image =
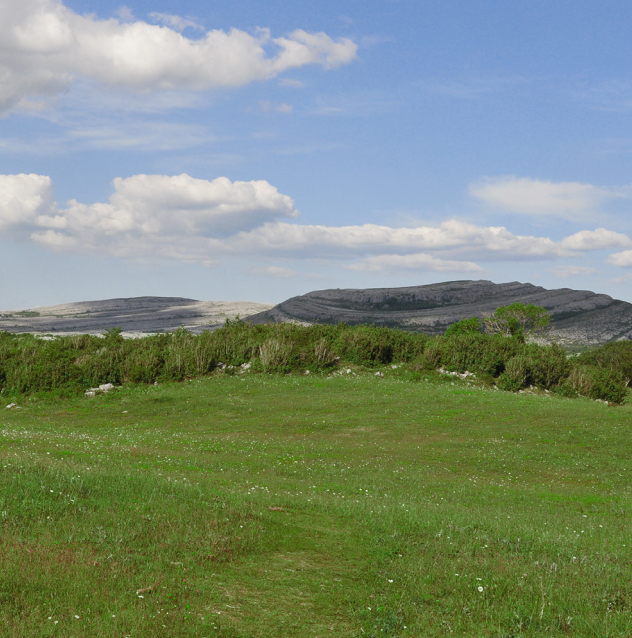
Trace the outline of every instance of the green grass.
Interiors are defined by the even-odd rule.
[[[0,635],[7,636],[158,637],[475,636],[499,638],[557,635],[607,637],[632,635],[631,435],[632,408],[538,394],[509,394],[435,376],[415,381],[389,366],[383,379],[371,375],[219,375],[182,384],[128,387],[105,396],[51,402],[33,399],[0,414]]]

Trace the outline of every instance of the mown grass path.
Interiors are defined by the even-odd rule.
[[[632,410],[587,401],[500,393],[463,383],[411,381],[388,369],[385,376],[221,376],[183,384],[128,388],[107,396],[59,403],[33,402],[0,413],[0,635],[10,637],[47,636],[121,637],[452,636],[632,636],[631,532]]]

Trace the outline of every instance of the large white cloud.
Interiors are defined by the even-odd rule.
[[[596,209],[606,201],[625,196],[625,191],[601,188],[593,185],[576,182],[554,182],[509,176],[498,178],[490,178],[471,185],[470,192],[472,196],[507,212],[537,216],[555,216],[568,219],[577,219]]]
[[[242,250],[298,256],[307,255],[334,258],[338,255],[359,256],[370,254],[411,254],[422,251],[440,252],[488,260],[508,259],[512,260],[529,259],[548,259],[572,254],[548,238],[514,235],[503,227],[482,227],[451,219],[436,226],[423,226],[411,228],[399,228],[370,224],[338,227],[279,223],[267,224],[250,232],[245,232],[230,240],[231,244]]]
[[[0,231],[12,228],[28,227],[39,224],[42,220],[54,219],[56,207],[54,196],[52,181],[50,177],[32,174],[21,174],[17,175],[0,175]]]
[[[113,179],[113,191],[108,201],[85,204],[72,199],[63,207],[55,201],[52,180],[44,175],[0,175],[0,236],[17,236],[57,250],[75,250],[125,257],[147,257],[210,264],[228,256],[252,259],[272,257],[335,260],[358,271],[418,270],[480,272],[479,262],[541,261],[577,257],[589,251],[632,246],[632,241],[626,235],[602,228],[582,231],[558,241],[549,238],[515,234],[504,227],[484,227],[456,220],[449,220],[438,225],[401,228],[371,224],[348,226],[309,225],[283,221],[298,216],[293,200],[266,181],[231,181],[223,176],[210,181],[189,176],[141,175]],[[632,251],[628,250],[611,256],[610,263],[622,266],[632,265]]]
[[[357,45],[349,39],[334,40],[324,33],[308,33],[299,29],[285,37],[273,38],[268,30],[260,29],[254,35],[234,28],[230,31],[212,30],[199,39],[186,38],[176,29],[140,21],[122,22],[116,19],[100,20],[92,16],[80,16],[56,0],[2,0],[0,7],[0,113],[8,110],[26,98],[55,95],[68,88],[75,77],[81,76],[97,80],[107,85],[128,87],[137,90],[170,89],[203,89],[241,86],[253,81],[272,78],[286,70],[310,64],[319,64],[328,69],[348,63],[356,57]]]
[[[34,175],[0,175],[0,230],[23,234],[29,232],[35,241],[59,248],[76,245],[85,249],[105,249],[120,254],[132,254],[143,244],[149,251],[154,244],[171,254],[170,244],[176,245],[186,239],[197,245],[206,238],[221,238],[249,228],[253,228],[280,217],[294,217],[298,214],[290,197],[282,194],[266,181],[234,182],[222,177],[209,181],[184,175],[175,176],[153,175],[137,175],[126,179],[116,178],[113,182],[114,192],[107,203],[84,204],[71,199],[65,209],[60,209],[54,199],[52,183],[49,177]]]

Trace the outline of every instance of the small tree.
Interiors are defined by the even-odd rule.
[[[492,334],[502,334],[524,340],[528,336],[542,332],[549,326],[551,318],[549,313],[542,307],[531,304],[527,305],[519,302],[497,308],[493,315],[484,318],[485,332]]]
[[[472,317],[470,318],[465,318],[450,325],[445,332],[445,336],[450,336],[466,334],[480,333],[482,328],[482,321],[477,317]]]

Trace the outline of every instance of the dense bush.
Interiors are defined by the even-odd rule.
[[[556,345],[527,344],[520,338],[484,334],[454,332],[431,340],[426,346],[422,361],[423,367],[462,373],[469,371],[496,383],[497,387],[506,391],[518,391],[529,386],[558,391],[569,396],[581,395],[614,403],[623,403],[626,393],[626,386],[632,373],[632,348],[629,342],[618,342],[571,360],[564,349]]]
[[[530,372],[530,358],[524,355],[517,355],[507,361],[504,372],[498,378],[496,383],[498,387],[503,390],[516,392],[527,386]]]
[[[153,383],[157,381],[177,381],[211,373],[221,363],[228,373],[249,362],[253,371],[283,373],[293,371],[324,371],[340,365],[354,365],[368,368],[393,363],[415,363],[421,368],[462,373],[468,371],[504,390],[517,391],[530,385],[557,391],[568,396],[584,395],[614,403],[623,403],[632,372],[632,342],[617,342],[572,359],[558,346],[527,344],[520,338],[456,330],[450,335],[431,338],[422,334],[374,326],[269,324],[255,326],[239,321],[229,321],[219,330],[195,335],[183,329],[138,339],[124,339],[118,329],[108,331],[102,336],[80,335],[44,339],[29,335],[0,334],[0,393],[6,396],[44,391],[75,393],[106,383]]]
[[[445,336],[452,336],[462,334],[482,333],[483,324],[478,317],[472,317],[470,318],[465,318],[450,325],[445,332]]]
[[[319,325],[307,327],[291,324],[250,325],[240,321],[229,321],[219,330],[195,335],[183,330],[135,339],[124,339],[119,329],[108,330],[103,336],[80,335],[43,339],[30,335],[13,335],[0,332],[0,392],[18,394],[64,388],[77,392],[106,383],[119,384],[127,382],[146,383],[168,380],[177,381],[209,373],[221,363],[233,368],[250,362],[254,370],[266,372],[287,372],[293,370],[326,370],[341,362],[368,367],[390,363],[412,361],[420,356],[428,339],[425,335],[371,326]]]
[[[504,371],[506,361],[518,354],[523,346],[517,339],[513,339],[498,335],[489,335],[470,333],[451,336],[438,337],[431,341],[426,347],[423,360],[426,368],[433,369],[443,368],[449,371],[483,373],[496,377]]]
[[[614,372],[622,376],[628,386],[632,385],[632,340],[623,340],[609,343],[601,347],[581,354],[577,359],[578,364],[597,367]]]
[[[614,371],[601,368],[578,365],[571,370],[568,377],[561,386],[562,393],[568,395],[576,394],[617,404],[623,403],[627,393],[626,385],[622,377]]]
[[[533,385],[546,389],[556,388],[568,375],[571,368],[566,352],[557,345],[548,346],[526,345],[521,348],[521,353],[510,359],[506,362],[504,372],[499,376],[497,384],[500,389],[514,391]]]

